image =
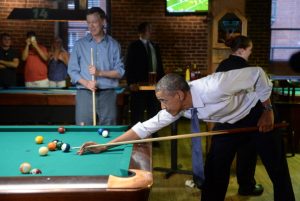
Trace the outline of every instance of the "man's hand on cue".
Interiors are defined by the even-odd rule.
[[[90,141],[91,142],[87,142],[83,144],[77,153],[79,155],[83,155],[85,153],[99,153],[104,151],[108,149],[107,148],[106,146],[90,147],[89,146],[93,145],[97,145],[98,143]]]
[[[259,127],[259,131],[262,132],[268,132],[274,129],[274,114],[272,110],[267,110],[265,111],[264,111],[259,120],[257,126]]]

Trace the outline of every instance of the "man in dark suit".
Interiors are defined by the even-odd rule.
[[[154,91],[139,91],[139,85],[149,85],[149,73],[156,73],[156,81],[157,81],[164,76],[164,72],[159,48],[157,44],[150,40],[152,32],[152,25],[148,22],[142,22],[138,27],[139,39],[130,43],[128,47],[126,59],[125,64],[127,83],[130,89],[131,93],[130,102],[131,120],[131,124],[133,125],[140,121],[144,121],[144,111],[147,110],[147,119],[153,116],[159,111],[160,107],[159,103],[156,98]]]

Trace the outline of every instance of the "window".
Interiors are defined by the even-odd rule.
[[[300,51],[300,12],[297,11],[300,9],[300,0],[272,0],[272,4],[271,27],[271,36],[270,61],[288,61],[291,55],[296,52]]]
[[[68,51],[71,52],[75,42],[79,39],[85,36],[88,32],[86,21],[81,21],[83,22],[68,22]],[[88,0],[88,8],[95,7],[101,7],[106,13],[106,0]],[[75,9],[74,0],[69,0],[68,3],[68,9]]]

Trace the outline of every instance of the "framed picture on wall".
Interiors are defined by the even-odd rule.
[[[214,17],[213,24],[213,47],[216,48],[224,48],[226,47],[225,42],[238,35],[247,35],[247,21],[245,17],[241,15],[239,11],[233,10],[235,11],[229,11],[227,10]]]

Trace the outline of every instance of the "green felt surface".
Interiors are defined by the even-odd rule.
[[[71,149],[70,152],[65,153],[60,150],[53,151],[49,151],[47,156],[40,156],[38,151],[41,146],[47,146],[47,144],[55,139],[57,139],[67,143],[74,147],[82,145],[85,141],[95,141],[99,143],[104,143],[109,141],[123,133],[127,130],[127,126],[70,126],[65,126],[66,132],[63,134],[58,133],[57,128],[60,126],[0,126],[0,143],[1,149],[0,156],[1,160],[0,177],[21,176],[33,176],[29,174],[21,174],[19,170],[20,163],[29,162],[33,168],[40,168],[43,174],[34,176],[86,176],[104,175],[127,176],[132,150],[132,145],[124,145],[113,148],[100,154],[89,154],[80,156],[76,154],[77,149]],[[110,135],[108,138],[104,138],[96,132],[100,128],[106,128],[110,131]],[[44,136],[44,144],[35,144],[35,137],[39,135]]]

